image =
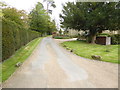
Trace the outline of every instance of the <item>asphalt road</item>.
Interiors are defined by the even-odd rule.
[[[118,88],[118,66],[119,65],[110,63],[98,61],[86,59],[83,58],[75,55],[68,51],[67,51],[57,44],[62,41],[58,40],[55,40],[49,37],[46,38],[45,37],[42,41],[36,48],[32,54],[17,71],[4,83],[3,84],[3,88]]]

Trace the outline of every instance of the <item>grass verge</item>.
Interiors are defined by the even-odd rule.
[[[15,64],[18,62],[22,62],[22,63],[28,58],[39,43],[40,42],[42,38],[38,38],[36,39],[35,39],[30,42],[29,43],[18,50],[16,52],[12,57],[8,59],[4,62],[2,64],[2,82],[3,82],[9,78],[15,71],[17,68],[16,66],[15,68]]]
[[[68,48],[73,49],[74,53],[78,55],[79,56],[87,58],[92,59],[91,56],[92,55],[100,55],[102,57],[102,61],[110,62],[114,63],[120,63],[120,62],[118,62],[118,45],[112,45],[106,46],[104,45],[90,44],[83,41],[69,41],[61,43],[62,45],[63,46],[68,49]]]

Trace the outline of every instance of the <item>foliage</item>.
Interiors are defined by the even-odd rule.
[[[108,33],[101,33],[97,35],[100,36],[108,36],[109,38],[110,34]]]
[[[118,2],[108,2],[110,3],[104,2],[75,2],[77,3],[67,2],[69,3],[65,3],[67,4],[63,6],[63,11],[62,9],[63,14],[60,14],[61,19],[61,23],[64,27],[68,28],[72,28],[74,29],[88,31],[88,42],[93,43],[95,42],[96,35],[99,33],[102,33],[103,30],[119,30],[120,28],[119,22],[120,23],[118,20],[120,19],[119,13],[120,15],[119,9],[118,9],[115,7]]]
[[[82,34],[78,34],[78,36],[77,40],[86,40],[86,34],[84,33]]]
[[[1,4],[0,8],[2,9],[2,13],[1,11],[0,14],[2,17],[2,21],[0,21],[2,24],[2,34],[3,32],[2,39],[2,50],[3,48],[2,52],[3,56],[2,54],[2,59],[5,60],[9,58],[10,56],[14,54],[14,52],[32,40],[40,36],[40,35],[42,36],[44,34],[49,34],[49,35],[54,31],[56,30],[55,21],[51,21],[49,16],[48,16],[46,12],[43,8],[43,5],[40,3],[38,3],[34,9],[33,9],[29,15],[28,16],[24,10],[17,10],[16,8],[12,8],[1,2],[0,4]]]
[[[13,53],[21,47],[28,43],[30,41],[40,36],[40,34],[36,32],[28,30],[23,29],[25,28],[19,27],[14,23],[13,22],[9,22],[3,19],[2,22],[3,22],[2,25],[2,50],[3,48],[2,53],[2,59],[4,60],[8,58],[13,54],[15,54]]]
[[[49,9],[49,6],[55,8],[56,8],[55,2],[52,0],[43,0],[43,2],[46,2],[47,6],[47,13],[48,13],[52,14],[52,10]]]
[[[14,52],[26,44],[30,41],[40,36],[41,35],[37,32],[29,30],[28,29],[27,19],[28,19],[26,14],[25,11],[21,10],[18,10],[14,8],[6,7],[2,9],[3,16],[2,19],[2,60],[4,60],[8,58],[12,55],[14,54]]]
[[[36,31],[40,32],[42,36],[44,34],[46,34],[44,33],[50,34],[54,31],[56,30],[55,23],[53,20],[51,23],[50,18],[46,12],[43,8],[43,5],[42,4],[38,2],[35,8],[31,11],[29,15],[30,21],[29,20],[30,24],[30,29]]]
[[[19,62],[23,63],[30,55],[36,46],[38,45],[42,38],[38,38],[30,42],[26,45],[21,48],[16,52],[15,52],[14,56],[13,56],[7,60],[3,62],[2,67],[2,82],[3,82],[9,78],[15,71],[17,68],[16,66],[15,68],[16,63]]]
[[[59,33],[61,36],[62,34],[62,30],[60,28]]]
[[[87,58],[92,59],[91,56],[94,55],[98,55],[102,57],[102,61],[115,63],[120,63],[120,62],[118,62],[118,53],[115,52],[118,52],[118,45],[109,45],[109,49],[108,46],[104,45],[91,44],[87,43],[84,41],[66,41],[68,42],[63,42],[62,44],[64,47],[65,45],[67,49],[68,48],[74,51],[74,53],[78,55],[79,56]],[[109,52],[106,52],[106,50],[109,50]]]
[[[115,35],[110,35],[111,39],[111,44],[120,44],[120,34],[113,34]]]
[[[58,39],[70,39],[72,37],[66,36],[56,36],[53,38]]]

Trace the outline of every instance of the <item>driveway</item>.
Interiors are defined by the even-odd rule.
[[[49,37],[45,37],[47,38],[44,38],[31,55],[17,71],[4,83],[3,84],[3,88],[118,88],[118,65],[116,64],[105,62],[98,61],[86,59],[75,55],[68,51],[67,51],[60,46],[58,42],[62,42],[62,40],[55,40]]]

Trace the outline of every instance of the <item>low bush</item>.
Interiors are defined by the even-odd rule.
[[[115,45],[116,44],[120,44],[120,34],[113,34],[115,35],[110,35],[111,39],[111,44]]]
[[[58,39],[70,39],[72,37],[66,36],[56,36],[53,38]]]
[[[106,33],[102,33],[97,36],[110,36],[110,34]]]

